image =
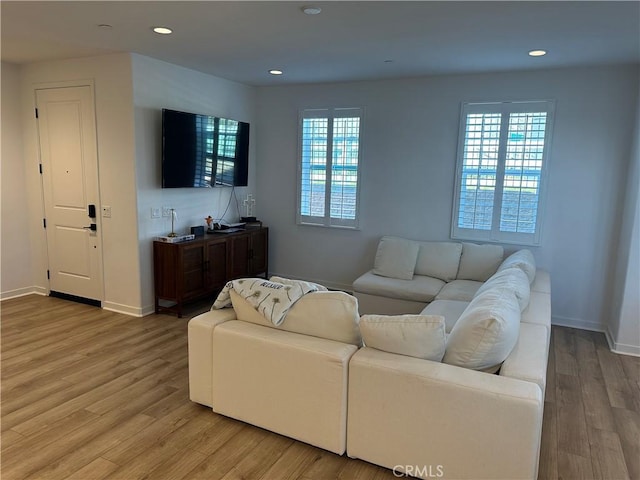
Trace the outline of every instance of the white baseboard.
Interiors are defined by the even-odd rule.
[[[620,354],[633,356],[640,357],[640,346],[636,345],[631,345],[620,343],[618,343],[613,340],[613,336],[609,327],[604,331],[609,347],[612,352]]]
[[[48,291],[43,287],[32,286],[19,289],[12,290],[4,292],[0,292],[0,301],[2,301],[20,297],[33,294],[41,295],[45,296],[48,295]]]
[[[606,330],[605,325],[600,323],[587,321],[580,319],[569,318],[567,317],[552,316],[551,321],[552,325],[574,328],[585,330],[600,332],[605,332]]]
[[[327,280],[311,278],[308,277],[304,278],[293,275],[281,273],[274,272],[270,272],[270,276],[277,276],[290,279],[306,281],[316,283],[324,286],[332,290],[338,290],[347,292],[352,293],[352,284],[344,284],[333,282]]]
[[[146,309],[120,304],[114,302],[102,301],[102,308],[105,310],[111,311],[137,317],[142,317],[147,315],[153,312],[146,312],[145,314]]]

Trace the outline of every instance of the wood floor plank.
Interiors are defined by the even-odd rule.
[[[571,333],[571,329],[563,327],[558,327],[554,329],[554,341],[556,373],[561,374],[575,376],[579,376],[579,369],[577,361],[577,355],[575,342],[575,338]]]
[[[589,427],[589,438],[591,446],[591,455],[594,477],[603,480],[609,480],[613,479],[620,480],[629,480],[629,476],[621,444],[617,433],[609,431]]]
[[[632,386],[627,377],[619,356],[608,350],[603,348],[598,348],[597,353],[604,376],[604,379],[611,406],[614,407],[632,410],[640,412],[640,398],[635,394],[636,390]]]
[[[27,477],[27,479],[34,480],[40,479],[55,480],[67,478],[90,463],[107,450],[119,444],[142,429],[154,422],[154,418],[139,414],[129,417],[123,414],[124,420],[114,424],[113,428],[106,429],[100,434],[84,444],[41,468]],[[109,472],[104,472],[105,476],[115,469],[109,468]],[[116,465],[105,459],[101,459],[111,465]]]
[[[31,451],[29,455],[21,455],[20,461],[7,465],[3,462],[2,469],[3,479],[5,475],[9,478],[26,478],[41,469],[45,468],[71,452],[79,449],[84,445],[108,431],[115,428],[123,421],[123,415],[117,411],[115,412],[110,412],[87,423],[82,428],[78,428],[37,450]]]
[[[552,329],[550,336],[549,354],[548,358],[547,367],[547,372],[545,394],[545,402],[555,403],[555,397],[556,383],[555,378],[556,368],[554,339],[555,335],[555,330]]]
[[[102,458],[99,457],[94,460],[69,476],[64,480],[102,480],[112,472],[119,466]]]
[[[319,456],[305,471],[301,479],[306,480],[324,480],[328,478],[335,479],[339,477],[340,473],[345,467],[349,460],[346,455],[338,456],[325,451],[319,451]]]
[[[202,463],[187,474],[187,478],[191,480],[220,480],[236,465],[244,458],[252,453],[256,446],[270,434],[266,431],[255,427],[242,427],[242,429],[213,453],[206,458]]]
[[[207,419],[208,427],[199,434],[196,438],[192,440],[188,447],[200,452],[208,456],[212,455],[247,427],[244,423],[216,414],[212,414]]]
[[[635,479],[640,479],[640,413],[633,411],[616,408],[612,409],[616,427],[616,432],[618,433],[627,468],[630,478]]]
[[[155,467],[149,471],[146,477],[151,479],[158,478],[169,478],[173,480],[189,479],[188,474],[205,460],[206,456],[192,449],[185,448],[178,451]]]
[[[208,479],[272,480],[272,475],[302,480],[355,479],[377,480],[397,478],[391,470],[312,447],[244,423],[213,413],[210,408],[190,402],[188,395],[187,319],[164,314],[136,318],[62,300],[35,295],[1,302],[2,352],[0,414],[2,458],[0,472],[2,480],[97,480],[107,478],[129,480],[145,478],[151,480]],[[640,480],[640,359],[611,353],[603,334],[553,326],[551,334],[539,470],[539,480],[627,477]],[[193,314],[208,310],[208,303],[193,309]]]
[[[198,459],[202,460],[204,455],[196,455],[197,452],[191,449],[185,450],[185,446],[204,429],[208,426],[201,422],[189,421],[180,426],[158,441],[148,444],[142,455],[131,458],[106,478],[135,480],[147,478],[149,472],[164,464],[168,458],[172,458],[179,452],[190,452],[188,465],[179,465],[182,470],[181,476],[187,475],[191,469],[186,469],[190,464],[192,468],[200,463]]]
[[[545,402],[543,417],[543,422],[541,448],[539,463],[538,476],[539,480],[558,480],[558,449],[557,430],[556,405],[551,402]]]
[[[20,461],[21,456],[32,452],[36,452],[43,447],[55,442],[79,428],[80,428],[99,417],[96,415],[83,409],[79,409],[66,417],[46,426],[36,433],[29,435],[20,435],[20,439],[13,442],[6,449],[3,453],[3,463],[10,464],[16,461]]]
[[[292,446],[294,440],[275,434],[270,434],[256,446],[251,455],[248,455],[237,464],[233,466],[229,472],[224,476],[222,480],[233,480],[258,479],[264,476],[271,465],[281,458],[284,452]],[[325,478],[330,477],[326,474]],[[341,458],[334,455],[331,456]]]
[[[586,425],[599,429],[612,431],[616,431],[615,423],[604,379],[591,376],[581,377],[582,398],[585,414]]]
[[[359,460],[350,460],[339,473],[338,478],[340,480],[383,480],[395,478],[399,478],[400,470],[395,475],[392,470],[382,469],[381,467]],[[400,478],[405,478],[402,474]],[[444,472],[446,478],[446,469]]]
[[[570,453],[581,456],[588,459],[590,455],[586,421],[582,399],[582,392],[579,377],[570,375],[561,374],[557,374],[556,378],[557,384],[556,390],[557,406],[557,417],[558,449],[564,452]]]
[[[562,480],[591,480],[595,479],[590,458],[587,458],[567,452],[559,451],[558,454],[558,478]]]
[[[13,429],[24,434],[33,433],[46,424],[65,417],[80,408],[86,408],[106,396],[119,392],[130,384],[142,381],[152,375],[156,369],[166,367],[166,362],[158,360],[146,366],[113,378],[113,372],[105,372],[103,376],[89,380],[85,383],[78,385],[73,385],[64,392],[74,391],[70,398],[54,399],[50,398],[32,404],[37,407],[29,419],[21,422],[14,426]],[[22,409],[16,412],[21,412],[26,409]]]
[[[318,449],[306,444],[298,442],[294,442],[279,456],[270,468],[266,470],[260,478],[266,480],[274,479],[289,480],[293,480],[299,477],[316,461],[320,458]]]

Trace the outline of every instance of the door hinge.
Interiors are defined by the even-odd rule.
[[[46,223],[46,218],[43,218],[43,227],[46,229],[47,228]]]
[[[36,119],[39,118],[38,112],[38,108],[35,108],[35,117]]]
[[[42,174],[43,174],[43,168],[42,164],[39,164],[39,173]]]
[[[47,279],[50,279],[50,270],[47,270]]]

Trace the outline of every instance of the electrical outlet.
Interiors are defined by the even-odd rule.
[[[102,209],[102,216],[105,218],[111,218],[111,212],[112,214],[111,207],[112,206],[103,206]]]
[[[171,217],[171,207],[164,207],[163,205],[162,210],[162,217]]]
[[[151,218],[160,218],[161,216],[161,209],[159,208],[151,208]]]

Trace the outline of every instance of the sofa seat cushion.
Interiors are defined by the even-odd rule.
[[[462,244],[453,242],[420,242],[420,246],[415,268],[415,274],[433,277],[448,282],[455,279],[458,271],[462,249]]]
[[[483,282],[468,280],[454,280],[454,281],[447,283],[437,295],[435,300],[455,300],[469,302],[473,299],[478,289],[482,286]]]
[[[491,289],[474,298],[454,326],[447,340],[447,346],[443,362],[454,365],[477,370],[495,372],[512,351],[518,339],[521,313],[518,302],[513,292],[506,289]]]
[[[450,333],[456,323],[469,304],[467,301],[451,300],[435,300],[427,305],[421,313],[424,315],[439,315],[444,317],[445,327],[446,333]]]
[[[401,238],[388,236],[383,236],[379,242],[374,263],[374,273],[381,276],[399,279],[411,280],[413,276],[419,249],[419,245],[417,242]]]
[[[363,315],[360,321],[360,329],[365,346],[387,352],[440,362],[445,352],[446,339],[444,317],[437,315],[399,315],[395,316],[379,315]]]
[[[232,303],[238,320],[287,331],[350,344],[360,346],[361,338],[358,325],[359,321],[359,316],[357,299],[351,295],[338,291],[323,291],[308,293],[301,298],[290,308],[281,324],[277,328],[242,297],[232,290],[231,295]]]
[[[481,245],[465,242],[463,244],[462,253],[459,270],[456,278],[462,280],[472,280],[484,282],[496,272],[503,259],[504,251],[502,246],[489,244]]]
[[[549,340],[546,328],[541,325],[522,323],[520,327],[519,337],[515,347],[508,357],[504,361],[500,370],[500,375],[503,376],[533,382],[539,385],[544,396],[546,385],[546,378],[549,344]]]
[[[385,297],[416,301],[421,302],[431,302],[438,294],[445,284],[442,280],[431,277],[417,275],[411,280],[394,279],[374,274],[373,271],[369,271],[354,281],[353,286],[354,291]]]

